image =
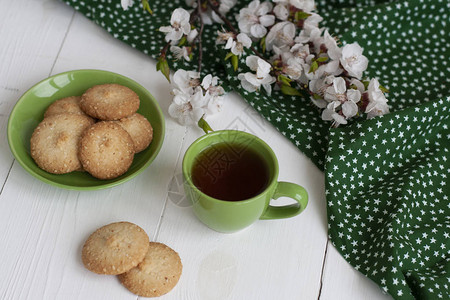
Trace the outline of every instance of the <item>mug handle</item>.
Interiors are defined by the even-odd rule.
[[[271,219],[276,219],[289,218],[297,215],[301,213],[306,207],[308,203],[308,195],[306,190],[301,186],[293,183],[287,182],[278,182],[275,192],[272,198],[275,200],[281,197],[288,197],[293,199],[297,201],[297,203],[289,205],[283,206],[278,207],[269,205],[266,210],[260,218],[260,219],[264,220]]]

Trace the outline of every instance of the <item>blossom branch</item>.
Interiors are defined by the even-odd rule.
[[[226,25],[231,32],[235,35],[238,35],[239,32],[237,31],[231,23],[219,10],[217,5],[212,2],[214,1],[210,0],[207,0],[208,3],[211,8],[219,17]],[[257,49],[252,46],[249,48],[259,57],[267,61],[259,52]]]
[[[245,7],[241,9],[236,17],[239,29],[235,28],[226,15],[238,0],[192,0],[190,5],[196,7],[190,13],[181,8],[174,9],[169,26],[160,27],[160,31],[166,33],[165,39],[168,43],[162,50],[157,66],[167,77],[169,72],[165,54],[169,48],[177,60],[183,58],[187,61],[192,60],[192,49],[198,48],[198,72],[179,70],[173,75],[176,87],[173,91],[175,96],[171,111],[182,123],[197,121],[210,114],[211,103],[219,103],[224,91],[217,83],[217,77],[208,74],[201,81],[202,60],[203,56],[202,37],[205,25],[215,22],[224,23],[228,29],[218,33],[217,44],[224,44],[224,49],[231,51],[226,55],[225,60],[230,59],[232,67],[237,71],[240,57],[244,56],[246,64],[251,72],[237,74],[242,88],[249,92],[259,91],[262,87],[270,95],[273,85],[286,95],[295,96],[306,96],[303,90],[309,93],[311,103],[320,109],[322,121],[331,121],[331,127],[337,127],[354,117],[366,114],[368,118],[388,113],[389,107],[384,94],[386,90],[379,84],[377,79],[363,78],[363,72],[367,69],[368,59],[362,54],[363,50],[356,42],[342,47],[336,38],[330,35],[326,29],[319,27],[322,17],[316,13],[314,0],[281,0],[265,1],[253,0]],[[252,44],[259,41],[263,54],[259,53]],[[195,22],[198,26],[199,31],[193,26]],[[244,49],[250,49],[251,55]]]
[[[204,23],[203,20],[200,15],[201,13],[201,0],[197,0],[197,12],[199,16],[200,28],[198,36],[198,53],[199,57],[198,62],[198,73],[201,74],[202,64],[203,53],[202,42],[202,36],[204,27]]]
[[[219,17],[222,21],[226,24],[230,31],[236,35],[239,33],[237,31],[228,19],[224,16],[222,14],[219,10],[218,7],[218,5],[212,2],[214,1],[210,0],[207,0],[208,3],[211,8]]]

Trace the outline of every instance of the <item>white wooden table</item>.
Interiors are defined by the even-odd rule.
[[[310,197],[309,206],[303,214],[292,219],[271,221],[259,221],[249,228],[234,234],[222,234],[211,230],[198,221],[185,201],[178,201],[173,195],[181,191],[176,183],[180,178],[183,154],[189,145],[203,133],[199,129],[182,127],[168,116],[167,109],[171,100],[169,83],[156,69],[152,59],[119,41],[62,2],[55,0],[0,0],[0,187],[0,299],[134,299],[138,298],[122,286],[116,277],[95,275],[83,267],[80,256],[83,243],[91,232],[102,225],[123,220],[133,222],[144,228],[152,240],[165,243],[180,253],[184,267],[182,276],[176,288],[161,298],[169,299],[388,299],[375,284],[353,269],[340,255],[327,239],[327,227],[324,176],[303,154],[235,94],[227,95],[223,112],[208,120],[214,129],[236,128],[252,132],[267,142],[278,156],[280,165],[280,180],[298,183],[306,187]],[[166,135],[162,150],[150,167],[134,179],[117,187],[98,191],[80,192],[61,189],[46,184],[29,175],[14,159],[8,147],[6,132],[9,113],[20,96],[35,83],[51,75],[69,70],[85,68],[109,70],[132,78],[148,89],[158,100],[166,118]]]

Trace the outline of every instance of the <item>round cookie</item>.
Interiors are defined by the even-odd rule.
[[[83,169],[88,172],[93,176],[100,179],[110,179],[115,178],[125,173],[132,163],[134,156],[134,143],[128,132],[114,121],[100,121],[92,126],[84,132],[80,140],[79,158],[81,162]]]
[[[124,286],[134,294],[145,297],[157,297],[166,294],[174,288],[180,278],[182,271],[182,265],[181,260],[177,252],[162,243],[151,242],[147,253],[143,261],[138,266],[123,274],[119,274],[119,279]]]
[[[83,94],[80,103],[81,109],[90,116],[102,120],[116,120],[130,116],[138,110],[140,103],[139,97],[134,91],[127,87],[117,84],[104,84],[100,85],[97,85],[90,88]]]
[[[106,225],[98,229],[89,236],[84,245],[82,251],[82,260],[85,267],[91,271],[100,274],[116,275],[126,272],[135,267],[144,259],[149,247],[149,240],[148,236],[142,228],[130,222],[119,222]]]
[[[57,100],[50,105],[49,106],[46,110],[44,114],[44,118],[48,117],[52,115],[66,113],[70,113],[86,115],[82,109],[81,110],[80,104],[81,96],[70,96],[72,97],[68,97]]]
[[[46,118],[38,124],[33,133],[30,142],[30,152],[33,159],[40,168],[50,173],[57,174],[63,174],[78,170],[82,167],[78,157],[78,151],[79,141],[82,133],[94,123],[93,119],[85,115],[75,114],[57,114]]]
[[[153,137],[153,129],[149,121],[145,117],[138,113],[132,114],[132,116],[120,119],[118,122],[130,135],[133,140],[135,148],[136,153],[140,152],[147,148],[151,142]]]

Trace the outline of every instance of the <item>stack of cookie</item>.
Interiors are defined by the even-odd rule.
[[[147,148],[153,139],[153,129],[149,121],[137,112],[140,104],[140,100],[137,94],[127,87],[117,84],[103,84],[91,87],[80,97],[74,96],[57,100],[48,107],[44,115],[44,120],[37,126],[32,135],[30,143],[31,156],[40,168],[50,173],[57,174],[63,174],[75,171],[85,170],[95,177],[101,179],[113,179],[125,173],[131,165],[135,154]]]
[[[135,224],[127,222],[117,222],[101,227],[91,234],[85,243],[82,250],[82,259],[83,263],[87,269],[98,274],[119,275],[119,279],[126,288],[137,295],[147,297],[156,297],[167,293],[175,287],[182,273],[182,264],[178,253],[162,243],[150,242],[148,237],[144,230]]]

